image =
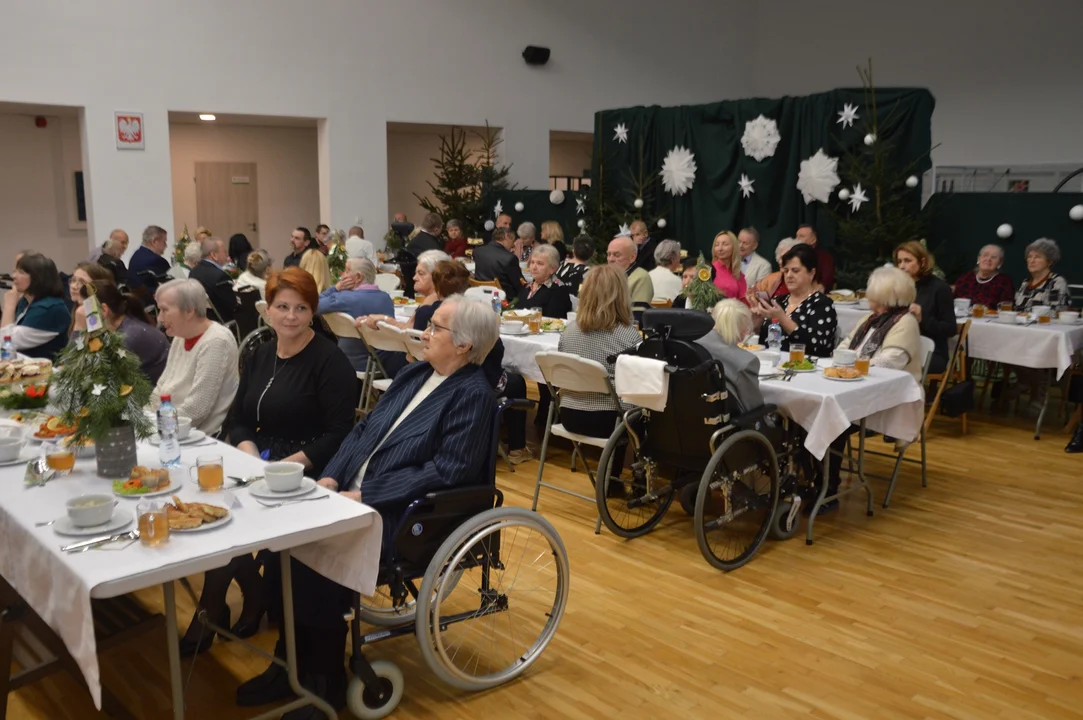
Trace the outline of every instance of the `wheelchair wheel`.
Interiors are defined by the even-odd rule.
[[[671,483],[657,474],[655,465],[641,457],[635,439],[631,437],[622,423],[617,427],[604,448],[599,461],[595,484],[596,502],[601,519],[609,530],[620,537],[633,538],[643,535],[653,529],[665,514],[674,498],[674,493]],[[623,453],[629,443],[632,447],[633,461],[630,474],[626,472],[619,477],[612,477],[611,468],[618,453]],[[627,420],[634,425],[641,419],[641,410],[634,410]]]
[[[540,656],[555,634],[565,610],[569,587],[569,562],[563,543],[553,526],[539,515],[522,508],[500,507],[472,517],[448,537],[434,557],[421,584],[416,622],[416,633],[424,659],[435,674],[452,687],[476,692],[496,686],[519,676]],[[455,586],[451,586],[455,574],[447,569],[460,570]]]
[[[795,496],[779,502],[773,515],[770,528],[770,534],[773,539],[780,540],[787,540],[793,537],[800,530],[800,515],[799,510],[796,516],[791,518],[794,503],[800,508],[802,504],[799,496]]]
[[[377,720],[391,714],[400,702],[403,694],[404,680],[402,672],[394,663],[384,660],[376,660],[371,663],[372,669],[379,679],[381,686],[378,690],[366,687],[364,682],[356,677],[352,678],[347,689],[347,706],[352,714],[362,720]]]
[[[728,437],[714,453],[703,475],[697,495],[695,518],[697,541],[704,558],[713,566],[726,571],[739,568],[750,560],[764,541],[771,527],[779,497],[779,479],[777,459],[774,449],[763,435],[753,430],[742,430]]]
[[[416,615],[416,600],[407,593],[406,597],[396,606],[389,585],[377,585],[373,596],[360,595],[359,618],[371,625],[379,627],[395,627],[413,623]],[[455,571],[449,583],[449,592],[457,583],[462,571]]]
[[[689,517],[694,516],[696,499],[698,492],[698,484],[694,483],[690,483],[679,490],[679,502],[682,509]]]

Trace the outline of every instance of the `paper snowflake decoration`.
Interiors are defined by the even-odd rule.
[[[697,166],[694,161],[694,154],[683,146],[679,146],[669,151],[663,162],[661,173],[664,188],[673,196],[682,196],[692,187]]]
[[[494,207],[494,216],[498,216],[503,213],[503,209],[502,204],[499,199]]]
[[[868,202],[868,198],[865,191],[858,182],[854,187],[849,197],[849,203],[853,212],[857,212],[863,203]]]
[[[768,118],[761,114],[753,120],[746,122],[745,129],[741,141],[745,154],[759,161],[773,156],[781,138],[776,121]]]
[[[841,124],[844,128],[851,127],[856,119],[860,119],[857,113],[857,106],[846,103],[843,110],[838,113],[839,119],[837,120],[837,124]]]
[[[576,214],[578,215],[585,214],[585,199],[581,198],[576,198]]]
[[[614,127],[615,134],[613,139],[618,142],[623,143],[627,143],[628,135],[628,128],[623,122]]]
[[[821,147],[814,155],[800,163],[800,169],[796,186],[802,193],[805,203],[808,204],[815,200],[822,202],[828,201],[834,189],[841,182],[837,172],[838,159],[827,156]]]
[[[104,390],[106,386],[102,384],[94,384],[91,393],[95,396],[100,396]]]
[[[631,235],[630,227],[628,223],[622,223],[619,228],[617,233],[614,237],[630,237]]]
[[[738,183],[742,197],[747,198],[755,192],[753,185],[755,181],[748,178],[746,174],[742,174]]]

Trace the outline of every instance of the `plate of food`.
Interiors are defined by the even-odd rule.
[[[833,366],[824,368],[823,373],[825,378],[830,380],[846,382],[862,381],[864,377],[861,372],[852,367],[846,366]]]
[[[558,318],[543,318],[541,322],[541,331],[548,333],[560,333],[565,329],[566,321]]]
[[[221,527],[229,523],[232,519],[232,514],[224,507],[197,502],[184,502],[177,495],[173,495],[171,504],[166,504],[170,533],[187,533],[200,532]]]
[[[778,367],[784,370],[790,370],[797,373],[815,372],[816,368],[816,363],[810,358],[807,357],[798,362],[788,361],[781,363]]]
[[[131,472],[128,480],[114,480],[113,485],[113,492],[116,496],[128,498],[135,498],[161,495],[174,492],[175,488],[171,480],[169,470],[164,468],[153,469],[142,466],[136,466]]]
[[[858,299],[855,293],[851,290],[836,290],[828,293],[828,297],[831,298],[834,303],[845,305],[854,305],[858,304]]]
[[[31,437],[40,440],[52,440],[71,435],[77,430],[76,426],[64,424],[58,416],[49,416],[48,419],[40,424],[38,429]]]
[[[393,297],[393,305],[398,306],[415,305],[416,301],[412,298],[402,297]]]
[[[51,361],[43,359],[14,359],[0,362],[0,384],[23,383],[32,383],[47,379],[53,370]]]
[[[763,345],[758,344],[746,343],[738,343],[738,348],[751,352],[757,352],[761,351],[765,349]]]

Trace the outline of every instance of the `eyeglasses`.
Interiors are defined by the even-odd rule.
[[[426,327],[426,332],[431,336],[435,335],[436,330],[442,330],[450,333],[451,329],[447,327],[430,320]]]

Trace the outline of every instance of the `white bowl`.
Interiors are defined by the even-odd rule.
[[[1080,313],[1073,311],[1060,311],[1058,318],[1061,323],[1068,324],[1073,324],[1077,323],[1080,317]]]
[[[996,322],[1004,324],[1016,324],[1019,313],[1015,311],[1000,311],[995,320]]]
[[[178,440],[183,440],[188,437],[192,428],[192,419],[178,415],[177,436]]]
[[[87,494],[72,498],[66,502],[67,514],[74,527],[90,527],[104,524],[111,520],[117,502],[111,495],[97,494]]]
[[[524,325],[522,321],[504,320],[501,325],[504,330],[508,332],[515,333],[521,332]]]
[[[781,358],[781,352],[769,350],[752,353],[757,356],[761,363],[770,363],[772,367],[777,365]]]
[[[855,351],[847,349],[837,349],[833,352],[832,359],[833,366],[852,366],[856,363],[857,354]]]
[[[401,313],[404,317],[412,317],[416,313],[418,305],[401,305],[397,306],[397,312]]]
[[[966,314],[970,310],[971,300],[967,298],[958,298],[953,301],[955,310],[957,314]]]
[[[288,492],[298,489],[302,484],[304,467],[301,463],[283,461],[268,463],[264,468],[264,478],[269,489],[273,492]]]
[[[13,461],[18,458],[26,442],[24,438],[14,435],[9,436],[0,437],[0,461],[6,462]]]
[[[1036,305],[1031,307],[1031,312],[1032,316],[1036,318],[1041,316],[1048,315],[1052,315],[1052,307],[1048,305]]]
[[[391,298],[401,298],[405,296],[405,291],[401,289],[397,289],[393,290],[387,291]]]

